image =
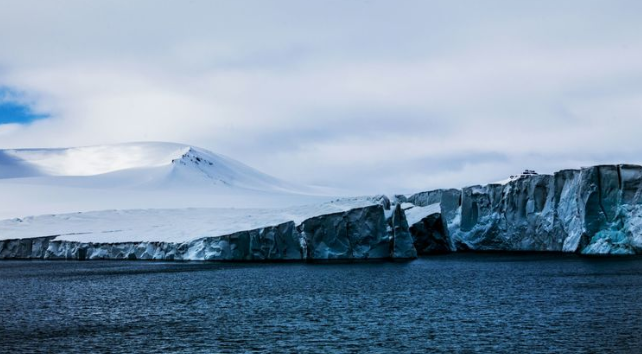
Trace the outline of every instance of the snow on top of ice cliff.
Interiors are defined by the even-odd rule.
[[[489,184],[496,185],[505,185],[511,182],[519,179],[525,177],[538,175],[539,174],[532,170],[526,170],[520,174],[516,175],[511,175],[510,177],[503,180],[491,183]]]
[[[424,207],[414,206],[410,207],[405,210],[406,215],[408,224],[412,225],[420,221],[427,216],[433,214],[437,213],[441,213],[440,203],[436,203]]]
[[[323,203],[298,206],[294,207],[261,209],[211,208],[159,209],[111,210],[78,213],[40,216],[0,220],[0,240],[49,236],[57,236],[57,240],[104,243],[161,241],[168,242],[183,242],[205,237],[219,236],[241,231],[271,226],[290,221],[299,223],[311,217],[339,212],[381,203],[376,197],[357,197],[353,198],[342,198]]]

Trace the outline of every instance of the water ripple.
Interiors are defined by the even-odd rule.
[[[578,353],[642,353],[642,260],[630,258],[605,260],[554,255],[452,255],[426,258],[407,263],[323,264],[236,264],[113,262],[0,262],[0,353],[83,353],[87,352],[186,353],[535,353],[569,352]]]

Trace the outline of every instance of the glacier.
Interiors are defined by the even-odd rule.
[[[424,192],[407,197],[399,197],[406,202],[421,207],[433,205],[439,207],[440,213],[431,217],[441,219],[423,232],[437,242],[442,234],[446,234],[448,251],[538,251],[578,253],[590,255],[611,254],[642,254],[642,221],[640,212],[642,207],[642,166],[622,164],[594,166],[575,170],[563,170],[551,175],[527,175],[502,183],[467,187],[460,190],[455,189]]]
[[[198,237],[181,241],[129,241],[107,242],[94,237],[118,238],[120,230],[102,231],[93,234],[89,232],[71,232],[64,235],[0,239],[0,259],[128,260],[203,261],[301,261],[389,259],[409,259],[417,257],[404,213],[398,206],[392,210],[386,196],[372,198],[358,198],[342,201],[367,205],[342,211],[310,217],[297,224],[293,221],[283,222],[279,224],[214,236]],[[55,229],[59,227],[73,228],[70,224],[77,224],[80,228],[88,226],[81,213],[62,225],[54,224],[27,227],[26,231],[45,228]],[[90,213],[89,221],[96,216],[107,219],[124,214],[115,212]],[[23,223],[24,220],[4,221],[0,229],[4,231],[11,229],[11,223]],[[211,209],[190,210],[194,214],[217,212]],[[37,225],[42,220],[37,217],[27,221]],[[151,212],[173,214],[179,211],[166,210]],[[158,239],[163,238],[161,233],[147,234]],[[330,204],[338,208],[346,207],[337,202]],[[320,210],[312,207],[307,212]],[[293,213],[302,211],[292,209]],[[156,224],[155,228],[163,226]]]
[[[603,165],[556,172],[552,175],[522,174],[497,183],[392,196],[337,197],[332,190],[297,185],[269,176],[230,158],[186,145],[167,143],[132,143],[119,145],[58,149],[0,150],[0,192],[4,202],[0,207],[0,259],[65,259],[82,260],[105,259],[185,261],[305,261],[393,259],[405,260],[424,255],[458,252],[560,252],[590,255],[632,255],[642,253],[642,167],[635,165]]]

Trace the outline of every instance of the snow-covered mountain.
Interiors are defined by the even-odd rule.
[[[290,183],[265,174],[235,160],[197,147],[172,143],[152,143],[148,142],[56,149],[28,149],[0,150],[0,193],[3,201],[0,205],[0,219],[33,215],[90,211],[90,210],[199,207],[283,207],[329,200],[324,190]]]
[[[158,247],[160,241],[171,248],[200,240],[217,240],[227,235],[254,230],[267,233],[260,238],[267,248],[282,247],[283,234],[272,240],[274,231],[290,231],[288,252],[299,256],[300,238],[290,225],[301,224],[307,220],[323,215],[331,215],[380,204],[387,199],[365,197],[337,199],[319,188],[298,185],[270,176],[230,158],[197,147],[171,143],[129,143],[125,144],[55,149],[34,149],[0,150],[0,260],[24,248],[13,248],[16,238],[35,243],[42,238],[59,242],[107,244],[142,242],[141,247]],[[210,254],[221,255],[217,246],[184,259],[209,260]],[[373,221],[363,222],[364,237],[369,238]],[[353,218],[367,218],[373,215],[358,210]],[[383,221],[384,211],[375,208],[374,213]],[[377,225],[381,236],[387,232],[386,225]],[[347,216],[335,216],[336,222],[342,222]],[[28,247],[34,250],[45,247],[41,244]]]

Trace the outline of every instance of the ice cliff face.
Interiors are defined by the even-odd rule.
[[[297,225],[293,222],[287,222],[272,226],[213,237],[206,237],[187,242],[141,242],[93,243],[57,240],[55,236],[5,240],[0,240],[0,259],[55,259],[78,260],[109,259],[134,260],[189,260],[212,261],[303,261],[387,259],[408,259],[417,257],[404,212],[398,206],[393,210],[389,210],[390,204],[387,198],[382,198],[380,204],[357,208],[342,212],[316,216],[308,219]]]
[[[564,170],[551,175],[528,175],[511,181],[506,184],[494,184],[468,187],[461,190],[443,190],[420,193],[409,197],[406,201],[420,207],[435,204],[440,206],[441,223],[435,221],[436,215],[410,227],[423,230],[419,233],[423,238],[427,234],[435,235],[429,245],[442,244],[440,226],[447,235],[450,251],[538,251],[575,252],[585,254],[642,254],[642,167],[631,165],[604,165],[575,170]],[[419,247],[420,252],[427,247]],[[428,247],[429,253],[434,250]]]
[[[385,197],[371,197],[372,203],[337,212],[321,212],[309,215],[301,221],[277,222],[269,226],[212,237],[203,237],[183,242],[128,242],[108,243],[61,240],[55,236],[4,240],[0,240],[0,259],[128,259],[238,261],[294,261],[389,259],[412,259],[418,255],[464,251],[533,251],[566,252],[595,255],[618,254],[642,254],[642,166],[626,165],[604,165],[575,170],[564,170],[551,175],[524,175],[506,182],[465,188],[423,192],[408,197],[398,196],[391,202]],[[195,162],[210,164],[194,158]]]

